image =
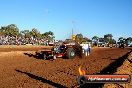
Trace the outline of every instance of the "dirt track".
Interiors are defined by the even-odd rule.
[[[125,49],[111,48],[113,49],[107,48],[100,48],[92,50],[92,52],[90,56],[86,58],[82,58],[82,59],[77,58],[73,60],[58,58],[58,59],[53,61],[49,60],[44,60],[37,58],[37,60],[34,56],[34,51],[27,51],[23,47],[24,51],[16,51],[10,50],[9,48],[3,49],[1,47],[0,52],[0,88],[29,88],[27,87],[34,88],[50,88],[57,87],[62,88],[66,87],[70,88],[73,87],[77,87],[76,78],[79,75],[78,68],[80,65],[85,69],[87,74],[94,74],[98,73],[108,66],[109,66],[110,63],[114,62],[120,57],[124,55],[130,51],[130,49]],[[5,51],[12,51],[10,52],[3,52]],[[31,49],[27,49],[29,50],[33,50],[32,47]],[[108,72],[103,72],[106,73]]]

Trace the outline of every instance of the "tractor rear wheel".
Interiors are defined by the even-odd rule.
[[[75,52],[73,48],[68,48],[66,52],[66,57],[69,59],[74,59],[75,55]]]

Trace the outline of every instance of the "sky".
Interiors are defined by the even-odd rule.
[[[70,37],[72,33],[72,29],[73,29],[73,33],[76,34],[82,33],[85,37],[91,38],[96,35],[97,36],[102,37],[106,34],[108,34],[108,33],[113,35],[113,38],[117,39],[122,36],[125,37],[132,37],[132,0],[0,0],[0,26],[6,26],[10,24],[16,24],[20,31],[26,29],[31,30],[32,28],[36,28],[42,33],[49,31],[55,32],[54,33],[57,40],[64,40]]]

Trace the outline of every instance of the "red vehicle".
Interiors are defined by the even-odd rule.
[[[41,51],[42,55],[43,53],[43,58],[46,59],[51,58],[56,59],[56,57],[63,57],[61,58],[65,57],[69,59],[72,59],[76,56],[75,51],[72,46],[60,45],[62,46],[56,47],[52,46],[54,47],[49,51]]]
[[[82,52],[81,47],[78,45],[77,45],[73,44],[75,45],[64,43],[60,45],[55,46],[57,45],[55,45],[49,50],[45,50],[41,51],[41,53],[43,57],[43,59],[51,59],[49,58],[56,59],[58,57],[72,59],[74,59],[76,55],[77,55],[81,56]]]

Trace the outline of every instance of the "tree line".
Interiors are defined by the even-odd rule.
[[[44,40],[53,41],[53,40],[55,37],[53,32],[52,31],[44,32],[46,33],[41,33],[37,30],[39,29],[33,28],[32,27],[31,31],[27,29],[25,30],[19,31],[19,29],[15,24],[11,24],[6,26],[1,26],[0,31],[0,36],[6,36],[4,37],[8,36],[12,37],[16,37],[17,40],[18,37],[27,38],[32,38],[30,37],[34,38],[39,39],[43,38]]]
[[[26,38],[45,39],[43,40],[53,41],[55,38],[54,33],[52,31],[44,32],[46,33],[41,33],[37,30],[39,29],[33,28],[32,27],[31,31],[27,29],[25,30],[19,31],[19,29],[15,24],[11,24],[6,26],[1,26],[0,31],[0,36],[5,36],[5,37],[9,36],[12,37],[16,37],[16,39],[19,37],[27,39]],[[125,42],[126,44],[130,44],[128,43],[132,42],[132,37],[124,38],[125,37],[120,37],[117,42],[114,38],[113,40],[113,35],[111,34],[105,34],[104,37],[93,36],[92,39],[90,39],[86,37],[85,37],[80,33],[81,34],[77,34],[75,37],[75,41],[78,43],[87,42],[91,42],[95,45],[98,45],[98,43],[103,42],[109,44],[115,44],[119,42]]]
[[[117,42],[115,39],[114,39],[112,34],[105,34],[104,37],[93,36],[92,39],[86,38],[88,37],[82,37],[84,36],[80,33],[81,34],[77,34],[75,37],[75,41],[79,43],[86,42],[92,42],[94,46],[95,45],[96,46],[100,43],[105,43],[109,45],[112,44],[117,44],[121,42],[122,42],[127,45],[131,42],[132,42],[132,37],[125,38],[123,37],[119,37]]]

